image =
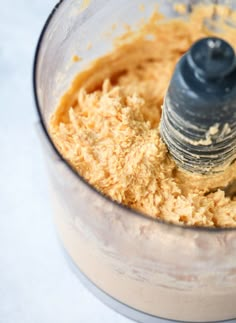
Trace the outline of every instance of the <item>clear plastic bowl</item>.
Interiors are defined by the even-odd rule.
[[[59,3],[51,13],[44,27],[37,46],[34,67],[34,90],[36,105],[40,119],[41,135],[49,172],[55,223],[62,244],[78,273],[95,294],[112,307],[127,316],[141,322],[159,322],[159,317],[175,320],[193,322],[213,322],[236,318],[236,230],[226,229],[222,230],[179,227],[150,218],[112,201],[97,191],[81,178],[66,162],[55,147],[48,131],[49,119],[59,100],[77,73],[86,67],[88,63],[112,49],[112,39],[123,32],[123,23],[125,22],[135,26],[140,19],[149,17],[157,3],[161,11],[170,17],[173,13],[172,8],[174,1],[168,1],[108,0],[95,0],[87,1],[66,0]],[[84,60],[75,64],[70,64],[72,55],[82,56]],[[118,27],[115,32],[108,38],[107,33],[115,22]],[[144,2],[146,10],[139,10]]]

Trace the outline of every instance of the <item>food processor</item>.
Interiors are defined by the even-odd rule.
[[[157,6],[159,11],[169,18],[182,15],[174,10],[174,5],[179,3],[187,5],[187,12],[183,14],[182,20],[197,3],[208,4],[213,1],[180,1],[152,0],[144,1],[132,0],[128,1],[102,0],[65,0],[58,3],[50,15],[42,31],[36,51],[34,66],[34,91],[37,110],[40,118],[39,128],[50,178],[50,191],[56,228],[64,251],[73,268],[84,283],[101,300],[120,313],[136,321],[146,323],[158,323],[162,319],[184,322],[216,322],[236,319],[236,229],[201,228],[179,226],[149,217],[109,199],[90,185],[72,168],[58,151],[49,134],[50,117],[59,100],[69,87],[76,74],[83,70],[90,62],[112,50],[114,39],[126,31],[128,24],[134,31],[139,25],[140,21],[148,19]],[[232,9],[235,1],[218,1]],[[211,18],[217,21],[217,11]],[[205,23],[211,24],[211,19]]]

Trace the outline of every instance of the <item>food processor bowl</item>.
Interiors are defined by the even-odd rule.
[[[146,216],[119,204],[103,195],[85,181],[64,159],[56,148],[50,136],[49,129],[50,117],[61,97],[69,87],[76,74],[84,69],[90,62],[112,50],[114,38],[125,32],[125,24],[131,25],[133,29],[137,28],[141,19],[147,19],[156,7],[169,18],[175,14],[173,7],[175,1],[101,0],[82,1],[78,0],[62,1],[54,8],[43,29],[37,47],[34,66],[34,90],[36,105],[39,114],[41,137],[50,179],[50,191],[54,213],[54,219],[59,237],[65,251],[79,275],[86,284],[99,298],[121,313],[137,321],[149,323],[158,322],[160,318],[184,322],[214,322],[236,318],[236,229],[213,229],[186,227],[169,224]],[[72,57],[84,58],[73,64]]]

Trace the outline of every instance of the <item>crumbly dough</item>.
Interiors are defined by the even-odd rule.
[[[172,223],[199,226],[236,227],[236,196],[229,193],[236,178],[236,163],[227,168],[224,172],[213,176],[196,175],[179,169],[169,155],[165,145],[160,137],[159,130],[163,99],[176,63],[181,56],[187,51],[193,42],[200,38],[212,34],[202,22],[212,15],[213,6],[198,6],[187,20],[178,19],[166,20],[156,11],[147,23],[135,32],[128,32],[117,40],[114,51],[93,62],[89,68],[78,75],[69,90],[62,98],[51,119],[50,130],[54,142],[67,161],[91,184],[104,194],[117,201],[148,215],[159,218]],[[236,44],[236,30],[229,26],[222,26],[221,36],[234,45]],[[223,6],[220,11],[224,17],[230,14]]]

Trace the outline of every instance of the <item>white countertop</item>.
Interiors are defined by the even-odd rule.
[[[6,1],[0,0],[0,96],[1,100],[0,115],[0,323],[84,323],[88,322],[99,323],[126,323],[130,322],[104,305],[82,286],[78,279],[71,271],[62,253],[55,234],[52,222],[51,212],[47,189],[47,175],[45,171],[41,149],[35,130],[35,124],[37,120],[32,93],[32,61],[37,40],[42,27],[50,11],[55,4],[55,0],[10,0]]]

